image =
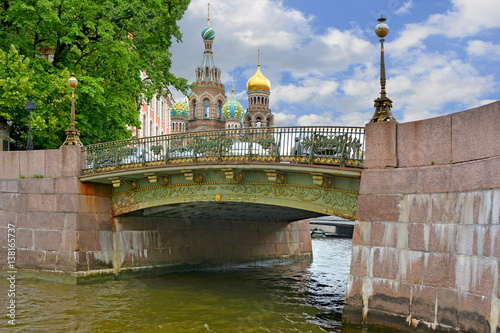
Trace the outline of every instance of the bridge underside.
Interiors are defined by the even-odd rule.
[[[323,214],[313,212],[294,208],[260,204],[229,202],[191,202],[162,206],[158,206],[132,212],[123,216],[139,216],[159,218],[182,219],[192,219],[210,221],[232,220],[247,221],[287,222],[291,222],[313,217],[322,216]]]

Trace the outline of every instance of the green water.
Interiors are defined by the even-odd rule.
[[[192,272],[166,275],[158,278],[112,281],[89,285],[65,285],[53,283],[22,280],[16,282],[17,326],[7,326],[7,317],[3,316],[4,320],[0,327],[7,327],[8,332],[225,332],[368,332],[355,326],[342,327],[341,316],[350,261],[351,239],[313,239],[313,262],[278,263],[255,266],[244,266],[226,271]],[[6,295],[8,288],[6,281],[1,281],[0,286],[1,294]],[[2,310],[7,306],[3,295],[0,300]],[[385,330],[370,329],[369,332],[389,332]]]

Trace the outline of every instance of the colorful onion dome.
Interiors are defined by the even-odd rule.
[[[243,108],[240,103],[236,101],[234,94],[234,87],[232,90],[232,95],[230,99],[223,105],[223,109],[222,111],[225,118],[240,118],[243,116],[244,112]]]
[[[248,80],[247,85],[247,91],[261,90],[270,91],[271,89],[271,84],[269,80],[261,73],[260,68],[260,63],[258,63],[258,67],[257,71],[254,76],[253,76]]]
[[[215,36],[215,32],[212,27],[208,26],[201,32],[201,35],[204,40],[214,40]]]
[[[188,105],[186,102],[182,101],[175,103],[174,107],[171,110],[171,116],[176,116],[187,117],[188,113]]]

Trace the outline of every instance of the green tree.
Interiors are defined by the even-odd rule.
[[[12,135],[15,147],[22,148],[27,139],[29,115],[24,109],[24,104],[31,99],[37,103],[37,109],[33,112],[32,133],[35,148],[57,148],[64,142],[65,134],[64,130],[69,127],[71,91],[67,83],[70,73],[75,73],[79,83],[75,93],[77,129],[81,130],[81,139],[84,144],[124,139],[132,136],[127,125],[140,126],[138,116],[142,98],[150,100],[155,92],[164,91],[164,86],[172,86],[184,92],[188,89],[187,80],[175,77],[171,72],[171,56],[169,48],[174,40],[180,41],[181,35],[177,22],[183,15],[189,4],[190,0],[138,0],[134,1],[116,0],[4,0],[0,4],[0,121],[8,121],[13,127]],[[52,63],[41,56],[43,49],[52,49],[54,53]],[[147,75],[147,80],[141,80],[141,71]]]

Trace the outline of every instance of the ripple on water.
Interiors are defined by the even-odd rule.
[[[272,265],[248,266],[223,272],[217,271],[195,272],[172,274],[157,278],[134,280],[110,281],[98,284],[73,286],[27,280],[17,281],[18,323],[10,332],[36,331],[41,332],[214,332],[220,333],[250,332],[367,332],[358,328],[342,326],[341,319],[351,255],[351,241],[347,239],[313,239],[313,261]],[[5,290],[7,281],[1,281],[0,288]],[[6,305],[4,298],[0,298],[0,307]]]

